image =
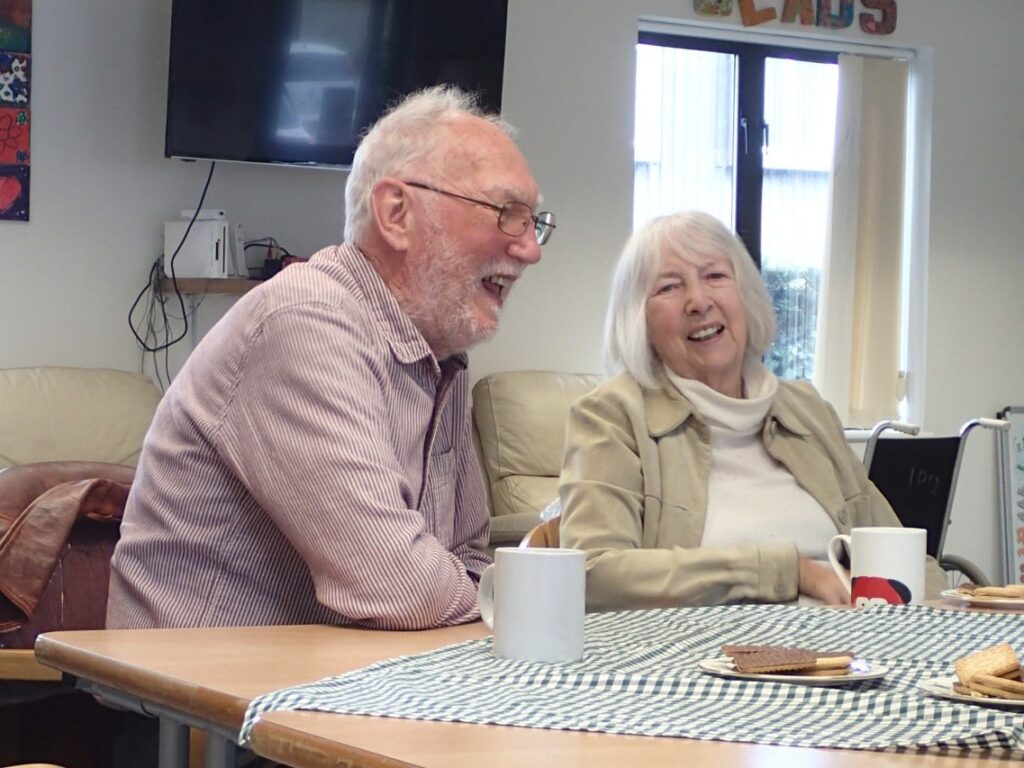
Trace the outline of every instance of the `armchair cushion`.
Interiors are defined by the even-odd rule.
[[[577,399],[591,390],[602,378],[596,375],[535,371],[517,371],[491,374],[478,381],[473,390],[473,418],[492,512],[491,543],[495,545],[517,543],[539,520],[538,513],[556,497],[564,447],[565,429],[570,406]]]

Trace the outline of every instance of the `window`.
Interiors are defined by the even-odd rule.
[[[636,226],[655,215],[683,209],[705,209],[736,229],[763,272],[779,319],[777,339],[765,362],[780,378],[813,378],[819,294],[825,257],[837,96],[837,54],[642,32],[637,52],[637,93],[634,219]]]
[[[868,426],[889,417],[922,423],[925,409],[923,371],[923,345],[915,342],[925,331],[931,115],[934,63],[930,52],[737,30],[721,30],[644,18],[637,49],[634,222],[681,209],[707,210],[733,226],[761,266],[778,314],[780,329],[765,361],[779,376],[811,379],[847,425]]]
[[[909,341],[923,331],[928,228],[928,146],[933,72],[930,56],[901,49],[736,31],[727,32],[660,21],[643,21],[637,48],[634,223],[681,209],[701,209],[716,215],[739,233],[764,274],[779,320],[776,342],[765,361],[779,377],[811,379],[849,425],[870,425],[883,418],[921,419],[923,383],[906,372],[924,361]]]

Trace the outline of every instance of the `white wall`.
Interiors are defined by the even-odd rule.
[[[0,367],[43,364],[94,365],[136,370],[140,358],[126,320],[130,303],[145,283],[150,264],[161,253],[163,221],[177,217],[181,209],[195,206],[209,167],[207,163],[190,164],[162,157],[170,0],[34,0],[33,13],[30,223],[0,222]],[[219,163],[205,205],[224,208],[244,226],[247,239],[272,234],[294,253],[306,254],[340,238],[345,173]],[[223,300],[210,298],[203,310],[215,309]],[[205,324],[217,313],[200,310]]]
[[[134,369],[139,357],[124,317],[160,248],[162,222],[195,203],[207,165],[190,165],[162,158],[169,0],[34,0],[31,223],[0,222],[0,367],[43,364],[96,365]],[[948,432],[972,415],[990,415],[1006,404],[1024,404],[1024,354],[1018,354],[1019,328],[1024,328],[1022,176],[1024,172],[1024,57],[1017,38],[1024,27],[1024,4],[1018,0],[899,0],[898,32],[885,40],[895,45],[930,49],[935,75],[926,359],[925,378],[926,430]],[[505,369],[600,370],[600,337],[609,271],[631,225],[633,53],[638,15],[695,19],[690,0],[511,0],[504,105],[560,226],[540,265],[529,270],[510,301],[501,333],[473,354],[474,375]],[[221,164],[217,169],[206,204],[227,209],[251,237],[274,235],[293,252],[305,254],[339,238],[344,173]],[[1000,566],[994,439],[984,432],[971,440],[947,549],[969,556],[995,575]],[[227,302],[209,298],[200,311],[205,326]],[[877,42],[855,30],[823,36]],[[782,6],[781,0],[758,0],[758,6]]]

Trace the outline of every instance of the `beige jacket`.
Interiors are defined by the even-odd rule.
[[[710,431],[690,402],[663,378],[660,390],[643,389],[626,373],[609,380],[575,403],[571,411],[560,488],[562,506],[561,545],[587,551],[587,609],[605,609],[718,604],[747,601],[783,602],[797,599],[798,555],[794,544],[766,544],[719,548],[700,548],[705,519],[710,458]],[[842,534],[857,526],[899,526],[899,521],[883,496],[869,481],[862,463],[845,441],[841,423],[831,406],[806,382],[780,381],[777,395],[766,417],[761,437],[766,448],[822,506]],[[937,597],[946,582],[940,566],[930,557],[927,567],[928,598]]]

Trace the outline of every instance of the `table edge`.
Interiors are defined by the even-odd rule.
[[[417,765],[365,750],[347,743],[341,745],[338,741],[307,733],[283,724],[257,719],[249,735],[249,746],[257,755],[290,765],[299,763],[306,768],[334,768],[339,765],[339,747],[343,750],[344,765],[348,768],[421,768]]]
[[[57,638],[42,634],[36,639],[35,650],[36,659],[42,664],[72,676],[114,689],[146,701],[192,714],[215,725],[230,729],[236,733],[240,731],[250,700],[200,686],[178,683],[171,677],[136,665],[109,659],[95,652],[67,646]]]

